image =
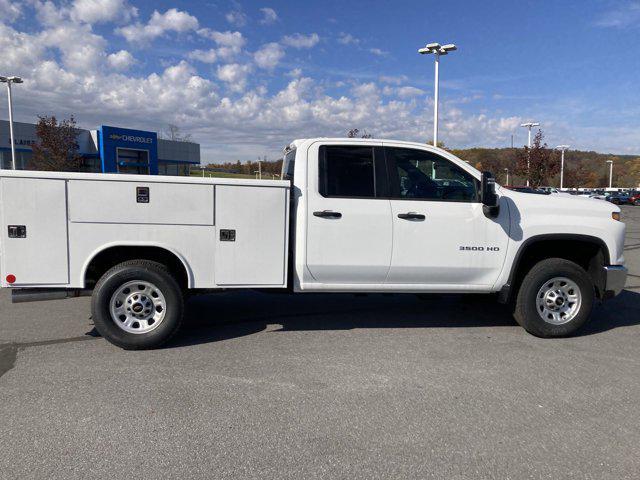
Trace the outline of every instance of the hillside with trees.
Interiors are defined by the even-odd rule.
[[[587,187],[592,188],[607,187],[609,180],[609,168],[607,160],[613,160],[613,186],[627,188],[640,186],[640,156],[605,154],[590,151],[566,150],[565,158],[564,187],[568,188]],[[478,169],[492,171],[500,184],[506,184],[506,168],[509,172],[509,185],[525,185],[526,160],[529,153],[527,148],[486,148],[450,149],[443,147]],[[531,158],[532,184],[537,185],[559,186],[560,152],[549,148],[542,141],[542,135],[537,135],[531,150]],[[258,168],[258,163],[254,161],[238,162],[212,163],[206,166],[207,170],[247,175],[254,175]],[[271,178],[271,175],[280,173],[282,159],[262,163],[263,177]]]

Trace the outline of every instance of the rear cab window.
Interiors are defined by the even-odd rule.
[[[381,147],[366,145],[326,145],[319,148],[319,192],[323,197],[354,198],[382,198],[385,190],[386,177],[385,172],[384,156]]]

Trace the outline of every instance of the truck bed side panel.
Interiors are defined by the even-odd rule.
[[[2,210],[2,236],[0,240],[3,244],[2,267],[2,286],[8,286],[5,282],[6,275],[15,275],[17,281],[11,286],[65,285],[69,283],[67,232],[67,215],[66,184],[65,180],[13,178],[1,178],[0,203]],[[9,238],[9,226],[24,226],[26,235],[22,238]]]

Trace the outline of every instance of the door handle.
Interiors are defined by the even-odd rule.
[[[338,219],[342,217],[342,215],[340,212],[336,212],[329,210],[325,210],[323,211],[317,211],[313,212],[313,215],[317,217],[326,218],[331,218]]]
[[[416,220],[421,221],[425,220],[426,216],[424,214],[420,214],[413,212],[410,212],[406,213],[401,213],[397,215],[399,219],[410,220]]]

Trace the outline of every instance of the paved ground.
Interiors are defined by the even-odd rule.
[[[623,209],[629,227],[626,254],[632,273],[625,293],[595,311],[592,324],[575,339],[537,340],[515,325],[506,309],[490,301],[457,297],[420,301],[411,296],[285,296],[247,293],[201,297],[189,303],[188,328],[168,349],[148,352],[124,352],[93,336],[87,299],[10,306],[6,292],[0,299],[0,478],[348,478],[566,478],[619,479],[640,477],[640,207]]]

